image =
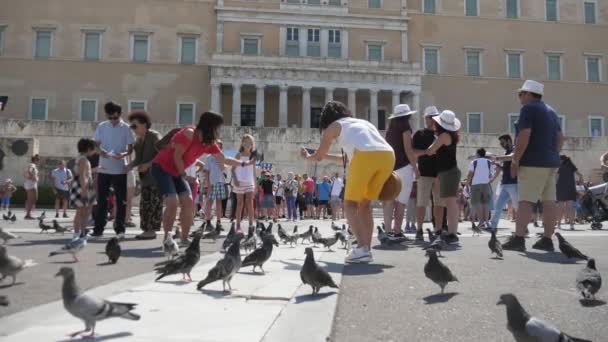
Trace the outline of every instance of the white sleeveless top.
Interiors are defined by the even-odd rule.
[[[241,187],[249,185],[252,186],[256,183],[254,181],[253,172],[254,164],[243,167],[239,166],[236,167],[235,172],[238,181]],[[243,163],[249,161],[249,156],[241,156],[240,159]]]
[[[337,139],[338,144],[344,151],[351,161],[354,154],[355,149],[362,151],[393,151],[392,148],[381,135],[375,126],[368,121],[354,118],[345,118],[335,121],[341,125],[341,132]]]

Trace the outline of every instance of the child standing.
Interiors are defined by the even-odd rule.
[[[11,179],[6,179],[4,184],[0,187],[0,210],[5,210],[10,211],[10,200],[12,196],[12,194],[16,191],[16,187],[13,184]]]
[[[243,211],[243,208],[246,207],[249,220],[249,227],[253,227],[254,217],[254,194],[256,190],[256,177],[255,166],[252,164],[244,166],[237,166],[232,168],[232,177],[234,185],[233,191],[237,194],[237,211],[236,218],[237,230],[241,232],[241,223]],[[243,163],[245,163],[251,159],[255,144],[253,136],[247,134],[242,137],[241,144],[239,148],[239,152],[235,155],[235,159],[239,160]]]
[[[74,238],[79,237],[81,230],[85,229],[93,205],[96,204],[96,195],[93,184],[93,179],[91,165],[87,158],[95,153],[96,145],[95,140],[84,138],[79,140],[77,147],[79,154],[75,161],[74,181],[72,183],[70,198],[71,206],[76,208],[76,213],[74,217]]]

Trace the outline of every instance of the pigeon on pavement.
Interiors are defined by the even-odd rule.
[[[236,224],[237,223],[233,222],[227,235],[222,244],[222,250],[224,251],[233,243],[235,235],[236,235]]]
[[[13,214],[10,218],[10,220],[12,223],[16,222],[17,219],[15,214]]]
[[[305,250],[306,258],[304,263],[300,271],[300,276],[303,283],[311,286],[313,295],[317,294],[321,288],[327,286],[333,288],[339,288],[334,281],[328,272],[317,264],[314,258],[314,253],[311,247],[307,247]]]
[[[576,284],[577,288],[581,293],[584,299],[595,299],[595,295],[600,289],[602,284],[602,280],[601,276],[599,272],[596,268],[595,259],[592,258],[587,261],[586,267],[579,271],[576,280]]]
[[[83,250],[87,244],[88,237],[88,230],[84,228],[78,238],[73,240],[69,242],[60,249],[56,251],[50,252],[49,257],[61,254],[71,254],[75,262],[78,262],[77,254]]]
[[[257,246],[257,238],[255,234],[255,228],[253,227],[249,227],[247,236],[246,237],[240,245],[247,253],[251,250],[255,250]]]
[[[82,320],[85,324],[85,329],[74,333],[70,334],[72,338],[90,331],[90,335],[82,336],[85,338],[94,338],[96,322],[109,318],[115,317],[119,317],[131,320],[139,320],[140,316],[132,311],[137,304],[127,303],[112,302],[105,300],[100,300],[83,293],[76,283],[75,278],[74,269],[67,267],[62,267],[55,276],[63,276],[62,295],[63,303],[66,310],[73,316]]]
[[[581,259],[588,260],[589,258],[572,245],[567,241],[566,241],[560,233],[555,233],[559,241],[559,247],[562,252],[566,257],[571,258],[576,258]]]
[[[431,230],[427,228],[426,230],[428,235],[428,238],[430,243],[434,242],[437,237]]]
[[[311,225],[307,231],[298,235],[299,238],[302,239],[302,244],[305,240],[310,242],[312,238],[313,234],[313,229],[315,228]]]
[[[281,224],[278,224],[277,234],[278,234],[280,240],[284,242],[288,235],[284,229],[282,228]]]
[[[335,232],[334,236],[330,237],[327,237],[318,239],[319,244],[320,243],[327,248],[328,248],[329,251],[332,251],[331,246],[332,246],[337,243],[337,242],[340,238],[343,235],[339,232]]]
[[[263,241],[262,247],[255,250],[250,254],[243,259],[241,267],[253,266],[253,271],[255,274],[255,268],[259,267],[264,274],[263,265],[267,260],[268,261],[272,254],[274,244],[277,248],[279,245],[275,238],[273,234],[268,234],[264,236]]]
[[[160,275],[154,280],[158,281],[166,276],[182,273],[182,279],[185,280],[186,274],[191,282],[192,280],[190,274],[191,270],[200,261],[200,246],[201,232],[197,232],[188,247],[183,254],[163,265],[161,265],[155,268],[156,273]]]
[[[108,257],[109,261],[113,264],[116,264],[121,254],[121,247],[119,243],[119,241],[117,237],[112,237],[107,243],[105,247],[105,252]]]
[[[7,215],[3,214],[3,220],[8,221],[10,221],[10,213],[9,211],[9,215]]]
[[[198,291],[208,284],[222,279],[223,291],[226,292],[226,283],[229,289],[228,293],[232,293],[232,288],[230,283],[232,278],[239,270],[242,264],[240,250],[240,242],[243,234],[237,234],[235,241],[229,248],[222,260],[219,260],[213,268],[209,270],[206,278],[198,283],[197,287]]]
[[[203,240],[208,239],[212,239],[214,242],[219,237],[221,232],[221,228],[217,227],[214,230],[206,232],[202,235],[202,238]]]
[[[443,294],[445,288],[449,282],[459,281],[452,273],[449,268],[438,259],[436,250],[430,249],[426,250],[426,254],[429,258],[424,268],[425,276],[430,279],[434,282],[441,287],[441,293]]]
[[[3,244],[6,244],[6,242],[12,239],[20,238],[19,237],[19,236],[8,231],[7,231],[0,227],[0,239],[4,240],[3,241]]]
[[[320,233],[319,232],[318,227],[315,227],[313,232],[312,237],[311,236],[314,245],[316,248],[317,243],[320,243],[320,241],[319,241],[322,237]]]
[[[336,231],[340,231],[343,229],[341,228],[332,221],[331,224],[331,226],[332,230]]]
[[[491,254],[496,254],[498,258],[503,258],[503,251],[501,243],[500,243],[496,237],[496,230],[492,230],[491,235],[491,237],[488,243],[488,247],[490,248],[491,252]]]
[[[12,277],[12,285],[14,285],[16,281],[16,275],[24,269],[37,265],[34,261],[29,259],[24,261],[14,256],[10,256],[5,246],[0,245],[0,274],[2,274],[1,281],[8,276]]]
[[[54,220],[52,221],[53,225],[53,229],[57,232],[55,233],[60,233],[64,234],[68,229],[59,225],[58,221],[56,220]]]
[[[507,317],[507,328],[513,335],[515,341],[522,342],[532,342],[536,341],[541,342],[591,342],[591,341],[573,337],[562,332],[557,328],[551,324],[530,315],[521,305],[515,295],[511,294],[502,294],[496,305],[506,305]]]
[[[167,258],[167,260],[171,260],[172,259],[179,254],[179,247],[177,243],[172,237],[171,235],[167,235],[167,237],[163,243],[162,247],[164,253]]]
[[[477,235],[478,236],[482,234],[483,232],[481,228],[480,228],[478,224],[477,226],[473,226],[472,228],[473,234],[473,236]]]
[[[43,211],[41,215],[36,218],[39,220],[44,220],[46,217],[46,211]]]
[[[10,302],[7,296],[3,295],[0,295],[0,306],[7,306],[11,303]]]
[[[40,219],[39,222],[39,228],[41,229],[40,233],[44,232],[48,232],[46,231],[53,229],[53,227],[44,223],[43,219]]]

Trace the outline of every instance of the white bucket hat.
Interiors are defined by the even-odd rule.
[[[429,106],[425,108],[424,112],[424,116],[435,116],[440,114],[436,106]]]
[[[444,110],[440,115],[432,117],[433,120],[437,122],[440,126],[449,131],[456,131],[460,129],[461,125],[460,119],[456,118],[455,113],[449,110]]]
[[[517,90],[517,92],[521,92],[523,91],[532,93],[537,94],[543,96],[544,94],[544,85],[536,81],[532,80],[526,80],[521,88]]]
[[[415,111],[411,110],[408,104],[400,104],[396,106],[395,105],[393,113],[388,117],[389,120],[394,118],[411,115],[417,112],[418,111]]]

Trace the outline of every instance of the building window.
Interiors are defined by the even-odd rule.
[[[129,100],[128,103],[128,108],[129,112],[140,110],[147,111],[147,100]]]
[[[509,116],[508,117],[509,131],[512,136],[513,140],[516,137],[517,133],[517,127],[516,127],[518,119],[519,119],[519,114],[515,113],[511,113],[507,115]]]
[[[589,56],[587,57],[586,58],[586,71],[587,81],[590,82],[601,82],[601,72],[600,57]]]
[[[508,18],[515,19],[519,17],[519,3],[518,5],[519,0],[506,0],[506,17]]]
[[[382,8],[382,0],[368,0],[368,8],[375,8],[377,9]]]
[[[259,51],[260,39],[258,38],[242,38],[242,54],[245,55],[260,55]]]
[[[549,21],[558,21],[558,0],[546,0],[545,2],[546,16],[546,20]]]
[[[289,56],[298,56],[300,55],[299,46],[299,30],[298,28],[294,28],[288,27],[287,30],[287,35],[286,40],[287,38],[286,47],[286,55]]]
[[[596,24],[597,20],[596,15],[596,2],[594,1],[585,1],[584,4],[584,20],[585,24]]]
[[[307,56],[312,57],[320,57],[321,53],[320,52],[320,29],[308,29],[307,32],[308,33],[307,38]]]
[[[322,110],[322,108],[314,107],[312,107],[310,112],[311,118],[310,123],[311,121],[311,128],[319,128],[320,126],[320,121]]]
[[[470,133],[482,133],[483,131],[483,113],[468,113],[466,114],[467,120],[467,132]]]
[[[241,126],[248,127],[253,127],[255,126],[256,116],[256,105],[241,105]]]
[[[143,63],[148,62],[149,54],[149,36],[141,34],[134,34],[132,37],[132,61],[138,63]]]
[[[439,74],[439,48],[423,48],[424,56],[423,60],[424,68],[426,74]]]
[[[86,60],[99,60],[101,56],[101,32],[84,32],[84,49],[83,58]]]
[[[97,121],[97,100],[95,99],[81,99],[80,102],[80,121],[88,121],[93,122]]]
[[[507,53],[507,73],[508,77],[514,79],[518,79],[522,78],[522,54],[520,53]]]
[[[341,31],[339,30],[329,30],[328,33],[328,57],[339,58],[341,58],[341,52],[342,48],[341,43]]]
[[[179,39],[180,42],[179,61],[182,64],[197,64],[197,38],[195,37],[180,36]]]
[[[381,44],[368,44],[367,47],[367,56],[369,61],[382,61],[383,59],[383,45]]]
[[[477,16],[479,15],[479,11],[478,6],[479,5],[478,0],[465,0],[465,12],[466,16]]]
[[[35,50],[34,54],[35,58],[50,58],[52,51],[52,31],[36,31],[36,35]]]
[[[436,14],[436,0],[423,0],[423,12],[427,14]]]
[[[32,98],[31,101],[31,119],[34,120],[47,120],[48,118],[48,102],[47,98]]]
[[[481,76],[481,51],[477,50],[466,50],[465,54],[466,72],[466,76]]]
[[[177,118],[176,123],[180,126],[192,125],[194,123],[195,109],[195,104],[191,103],[178,103],[177,108]]]
[[[604,136],[604,117],[600,116],[591,116],[588,118],[589,126],[589,136],[594,137]]]
[[[341,6],[341,0],[329,0],[329,6]]]
[[[547,58],[548,80],[560,80],[562,79],[561,64],[561,56],[557,55],[548,55]]]
[[[320,0],[308,0],[307,3],[309,5],[316,5],[320,6],[321,3]]]

